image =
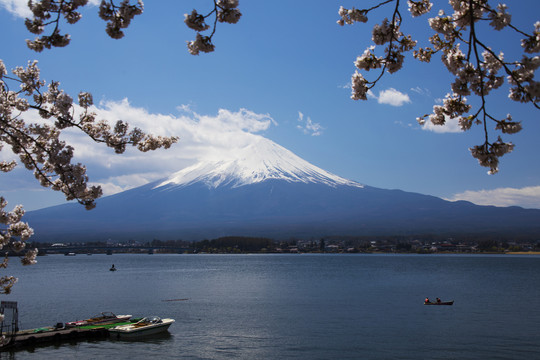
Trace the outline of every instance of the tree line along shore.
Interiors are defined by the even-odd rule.
[[[540,254],[540,240],[515,241],[503,239],[464,239],[425,237],[330,237],[307,240],[294,239],[284,240],[277,240],[260,237],[228,236],[209,240],[194,241],[176,240],[163,240],[155,239],[145,242],[130,241],[118,242],[52,243],[30,243],[27,248],[37,248],[40,255],[60,253],[84,253],[88,254],[101,253],[212,253],[417,253],[421,254],[436,253],[501,253],[524,254]]]

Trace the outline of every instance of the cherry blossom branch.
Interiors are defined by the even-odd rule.
[[[539,109],[540,83],[534,80],[534,73],[540,65],[540,58],[523,56],[522,61],[504,62],[502,52],[498,55],[478,38],[476,28],[480,21],[490,20],[489,25],[497,31],[508,27],[526,38],[520,42],[525,53],[536,53],[540,51],[540,22],[536,22],[534,33],[530,35],[511,24],[506,5],[498,5],[497,9],[491,8],[486,0],[448,0],[454,11],[453,15],[445,15],[441,9],[438,16],[429,19],[429,25],[436,32],[429,40],[433,47],[420,48],[412,53],[419,61],[430,62],[433,54],[442,52],[442,62],[455,77],[455,81],[451,84],[452,92],[446,95],[442,106],[434,105],[432,113],[417,118],[418,122],[423,125],[427,117],[435,125],[444,125],[448,119],[457,118],[463,131],[469,130],[473,123],[483,124],[485,140],[483,144],[470,149],[471,153],[482,165],[490,168],[489,174],[497,173],[499,158],[514,148],[513,143],[504,143],[500,137],[494,143],[489,141],[488,119],[496,123],[495,129],[507,134],[516,133],[522,129],[520,122],[513,121],[511,115],[507,115],[505,119],[500,120],[488,113],[487,104],[487,96],[491,90],[499,88],[504,82],[504,77],[497,74],[502,69],[506,73],[508,84],[511,85],[509,98],[515,101],[532,104],[534,108]],[[357,69],[351,79],[353,100],[367,100],[367,92],[375,86],[385,71],[391,73],[401,69],[403,53],[415,47],[417,42],[409,38],[404,38],[399,30],[401,19],[399,12],[400,0],[396,1],[391,25],[385,17],[382,23],[374,26],[372,39],[375,45],[368,48],[355,62]],[[388,0],[366,9],[346,9],[340,7],[338,25],[368,22],[367,14],[371,11],[392,2]],[[416,17],[430,12],[433,4],[428,0],[411,1],[407,1],[411,15]],[[375,37],[382,29],[388,29],[385,33],[390,44],[385,48],[386,57],[379,57],[375,55],[376,46],[386,43]],[[465,116],[472,108],[464,97],[472,93],[479,97],[482,104],[474,114]],[[368,71],[381,68],[381,73],[372,81],[367,80],[358,70]],[[460,44],[467,46],[466,55],[460,48]],[[394,60],[397,64],[393,70],[388,66]],[[393,41],[399,42],[399,47],[394,46]]]
[[[495,60],[499,62],[504,69],[506,73],[511,79],[512,81],[519,90],[521,92],[526,96],[528,102],[530,102],[535,108],[540,109],[540,106],[537,99],[533,98],[532,93],[522,85],[524,81],[517,77],[514,71],[510,70],[508,64],[516,65],[518,66],[522,66],[522,63],[509,63],[502,61],[502,58],[496,55],[490,48],[485,45],[479,40],[475,38],[475,42],[479,45],[486,51],[492,55]],[[531,78],[527,80],[533,80]]]
[[[5,144],[10,146],[12,151],[26,168],[33,171],[36,178],[42,186],[63,192],[67,200],[75,200],[89,209],[95,207],[95,200],[103,194],[99,186],[89,186],[85,166],[79,163],[73,165],[73,147],[58,139],[64,128],[77,128],[96,142],[103,143],[112,148],[118,153],[124,152],[127,145],[134,145],[141,151],[147,151],[159,148],[169,148],[178,138],[147,135],[137,128],[129,131],[129,125],[119,120],[112,130],[105,120],[95,121],[96,115],[88,110],[93,104],[91,93],[79,93],[79,105],[83,110],[78,121],[74,121],[75,109],[72,98],[61,90],[58,82],[51,82],[45,92],[40,90],[46,84],[40,77],[40,72],[36,61],[30,62],[26,68],[18,67],[12,71],[15,77],[7,76],[7,69],[0,59],[0,152]],[[25,24],[29,31],[38,35],[42,34],[46,27],[52,26],[52,33],[26,41],[29,48],[39,52],[46,48],[67,46],[71,40],[69,34],[61,35],[59,27],[62,15],[70,25],[75,23],[81,18],[81,14],[75,10],[87,4],[88,0],[45,0],[34,2],[30,0],[28,5],[34,16],[32,20],[26,19]],[[0,249],[8,248],[17,252],[23,251],[27,241],[33,234],[33,230],[28,224],[20,221],[24,214],[22,206],[18,205],[10,212],[6,211],[7,201],[0,195]],[[100,8],[100,16],[108,21],[106,30],[109,36],[117,39],[125,36],[121,30],[129,26],[131,20],[134,16],[142,13],[143,7],[142,1],[138,1],[137,5],[130,5],[129,0],[123,0],[118,7],[111,1],[102,0]],[[27,125],[21,115],[30,110],[35,110],[44,121],[55,119],[54,125],[32,123]],[[0,281],[0,293],[9,294],[17,279],[12,276],[1,276]],[[37,249],[28,249],[20,258],[22,265],[31,265],[36,263]],[[11,161],[0,161],[0,171],[5,172],[12,171],[18,163]],[[20,89],[16,91],[10,90],[9,81],[20,85]],[[7,252],[4,261],[0,264],[0,268],[6,268],[8,264]],[[4,315],[0,314],[0,322]],[[55,18],[49,21],[55,13]]]
[[[62,47],[67,46],[70,42],[70,37],[68,34],[64,35],[60,35],[59,25],[62,14],[68,23],[73,24],[79,21],[81,17],[80,13],[76,11],[78,8],[87,4],[88,0],[61,0],[57,1],[53,0],[43,1],[36,2],[30,1],[28,5],[34,16],[32,20],[27,18],[25,22],[26,27],[30,32],[38,35],[43,33],[46,26],[55,25],[50,35],[44,35],[33,40],[27,40],[27,46],[31,49],[37,52],[41,52],[45,48],[49,49],[52,47]],[[45,21],[51,18],[52,14],[56,14],[56,18],[46,23]]]
[[[355,64],[358,70],[364,70],[368,71],[376,69],[380,69],[379,75],[372,81],[365,79],[363,75],[356,71],[352,78],[352,98],[356,100],[366,100],[368,91],[374,87],[380,80],[386,72],[393,73],[401,69],[403,65],[404,56],[403,53],[409,51],[416,45],[416,41],[412,40],[410,35],[406,36],[400,31],[402,21],[402,17],[399,10],[400,6],[400,0],[383,1],[379,4],[368,9],[359,10],[354,8],[350,9],[340,8],[339,13],[341,19],[336,22],[340,25],[349,24],[356,22],[367,22],[369,12],[382,6],[390,3],[395,2],[394,8],[390,22],[385,18],[382,23],[374,26],[372,34],[372,41],[377,45],[389,44],[385,48],[385,57],[377,57],[374,52],[376,46],[371,46],[360,56],[356,59]]]
[[[88,0],[42,0],[40,1],[29,1],[29,7],[33,14],[33,19],[26,19],[25,24],[28,30],[32,33],[39,35],[43,33],[46,27],[54,25],[50,35],[44,35],[33,40],[27,40],[27,46],[34,51],[39,52],[46,48],[59,47],[67,46],[70,42],[70,34],[61,35],[60,30],[60,21],[63,16],[68,24],[76,24],[82,17],[81,13],[76,10],[87,5]],[[138,0],[137,3],[132,5],[129,0],[122,0],[120,5],[115,5],[112,0],[102,0],[99,9],[99,16],[107,22],[106,32],[111,38],[118,39],[122,38],[126,34],[121,30],[128,27],[135,16],[142,14],[144,7],[143,2]],[[49,21],[53,14],[56,14],[56,18]]]
[[[87,184],[88,178],[85,174],[87,169],[80,164],[74,165],[70,164],[73,155],[71,146],[66,147],[64,142],[60,142],[58,139],[59,132],[46,126],[34,125],[34,128],[26,127],[21,119],[17,127],[7,125],[2,127],[1,132],[9,138],[1,137],[5,142],[11,146],[15,154],[19,155],[21,161],[28,170],[33,170],[35,178],[45,187],[50,187],[54,190],[61,191],[65,194],[67,200],[75,200],[88,209],[95,207],[95,199],[101,196],[101,189],[98,187],[93,187],[83,192],[75,190],[74,184],[79,187],[82,185],[86,188],[88,188]],[[73,171],[81,173],[80,180],[75,183],[70,183],[67,179]],[[45,142],[41,135],[36,138],[31,136],[34,132],[39,133],[49,133],[50,138]],[[53,166],[46,164],[53,164],[58,157],[66,157],[64,161],[58,162]],[[54,176],[59,180],[52,180]],[[56,149],[55,153],[50,149]],[[44,166],[40,165],[43,162]]]
[[[239,21],[242,14],[237,8],[239,3],[239,0],[213,0],[214,6],[213,10],[206,15],[201,15],[194,9],[191,14],[185,14],[185,19],[184,21],[187,26],[197,32],[196,40],[187,42],[188,51],[193,55],[199,55],[200,52],[208,53],[214,51],[215,47],[212,42],[212,39],[216,31],[217,25],[218,22],[235,24]],[[211,27],[206,23],[206,19],[213,15],[214,16],[212,30],[210,35],[203,35],[202,32],[207,30]]]
[[[131,23],[132,19],[137,15],[143,14],[144,6],[142,0],[138,0],[136,5],[131,5],[129,0],[122,0],[119,6],[115,5],[112,0],[106,1],[107,0],[102,0],[99,11],[99,15],[103,20],[107,21],[106,32],[111,38],[120,39],[125,35],[122,29],[126,29]]]

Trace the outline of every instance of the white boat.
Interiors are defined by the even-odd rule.
[[[169,318],[163,319],[153,316],[155,317],[146,317],[138,321],[138,322],[126,325],[122,325],[109,329],[110,334],[115,338],[124,339],[129,339],[142,337],[159,333],[167,331],[170,325],[176,321]]]

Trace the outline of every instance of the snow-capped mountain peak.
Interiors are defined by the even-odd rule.
[[[334,187],[340,185],[364,187],[359,183],[342,178],[319,168],[302,159],[283,147],[263,137],[259,137],[257,141],[217,159],[208,158],[175,173],[165,180],[157,185],[156,189],[163,186],[183,186],[192,184],[196,182],[203,182],[210,188],[215,188],[219,186],[225,186],[238,187],[273,179],[283,180],[288,182],[319,183]]]

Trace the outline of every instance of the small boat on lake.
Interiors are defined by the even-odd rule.
[[[454,300],[450,301],[439,301],[431,302],[433,301],[425,302],[424,301],[424,305],[453,305],[454,301]]]
[[[154,316],[155,317],[146,317],[135,323],[130,324],[126,325],[117,326],[113,328],[109,329],[109,333],[114,337],[121,339],[131,339],[144,337],[150,335],[152,335],[167,331],[170,325],[176,321],[170,318],[162,319],[158,317]]]
[[[101,314],[88,319],[70,322],[66,323],[66,327],[70,327],[92,325],[111,324],[120,322],[124,322],[130,319],[133,315],[116,315],[111,312],[102,312]]]

